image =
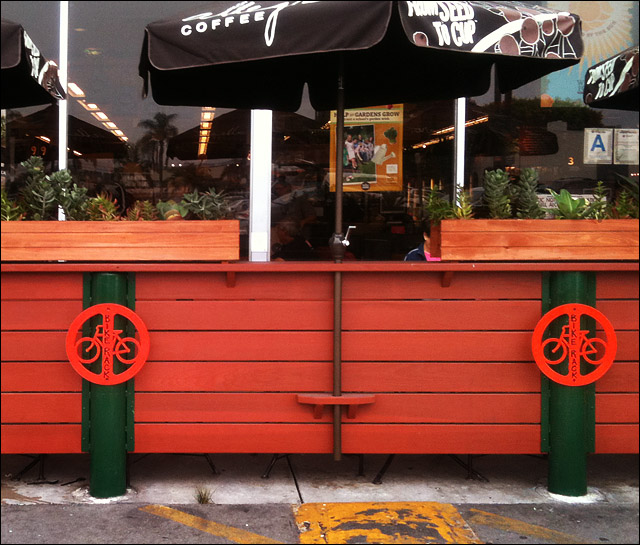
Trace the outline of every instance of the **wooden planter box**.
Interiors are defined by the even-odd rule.
[[[638,219],[576,220],[544,219],[540,220],[495,219],[472,219],[468,220],[444,220],[438,225],[432,226],[432,255],[447,261],[514,261],[534,260],[538,261],[605,260],[638,260],[639,242],[639,223]]]
[[[1,246],[3,262],[46,261],[216,261],[239,260],[239,220],[194,220],[189,221],[5,221],[1,222]]]

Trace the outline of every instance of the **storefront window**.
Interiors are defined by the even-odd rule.
[[[69,73],[68,124],[68,166],[76,183],[115,202],[122,216],[138,203],[180,202],[186,195],[214,191],[227,197],[230,216],[241,221],[242,259],[248,258],[249,216],[250,111],[222,109],[213,104],[206,108],[160,106],[150,97],[143,100],[138,65],[145,25],[176,13],[176,2],[69,2]],[[482,198],[484,171],[499,168],[514,172],[526,167],[536,168],[540,177],[540,194],[563,188],[580,195],[592,193],[598,181],[603,181],[614,195],[619,175],[638,178],[637,149],[638,113],[590,108],[582,103],[582,87],[588,65],[637,43],[638,2],[578,2],[570,8],[582,16],[587,54],[581,64],[502,96],[492,88],[485,96],[466,99],[465,189],[470,194],[476,218],[487,214]],[[344,196],[344,227],[353,226],[347,259],[399,261],[422,238],[417,225],[425,217],[424,206],[429,191],[439,191],[446,200],[454,197],[453,99],[401,105],[400,122],[377,134],[370,124],[347,124],[345,135],[360,147],[354,162],[345,150],[345,172],[352,176]],[[327,242],[334,230],[335,194],[331,189],[330,112],[314,112],[307,99],[296,113],[274,112],[273,127],[271,235],[272,255],[278,256],[287,237],[285,221],[294,219],[309,248],[282,258],[331,260]],[[48,171],[57,170],[57,105],[3,110],[3,187],[16,196],[24,182],[23,162],[34,156],[41,156]],[[59,2],[8,2],[3,2],[3,17],[22,24],[46,57],[58,59]],[[589,162],[585,160],[585,137],[595,129],[627,129],[636,130],[636,161]],[[203,5],[199,2],[181,2],[179,10]],[[599,38],[601,30],[615,39],[606,42]],[[547,2],[549,7],[563,9],[564,2]]]

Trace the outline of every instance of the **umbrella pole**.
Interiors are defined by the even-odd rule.
[[[330,246],[335,263],[341,263],[345,253],[342,218],[343,206],[343,169],[344,97],[343,74],[343,58],[340,54],[339,61],[336,132],[336,164],[335,231],[330,242]],[[334,275],[334,332],[333,381],[333,396],[342,396],[341,377],[341,370],[342,364],[341,359],[342,307],[342,274],[339,270]],[[340,404],[333,405],[334,411],[333,418],[334,460],[338,462],[341,458],[342,445],[341,436],[341,426],[342,408]]]

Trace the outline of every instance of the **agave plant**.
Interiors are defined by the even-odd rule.
[[[184,193],[181,203],[188,211],[200,219],[209,220],[221,219],[225,217],[229,210],[226,198],[224,192],[216,193],[215,189],[211,188],[202,194],[196,189],[191,193]]]

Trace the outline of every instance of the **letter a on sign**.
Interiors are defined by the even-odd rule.
[[[602,136],[598,134],[595,138],[593,142],[593,144],[591,148],[591,152],[593,152],[596,148],[600,148],[603,153],[606,153],[606,149],[603,141],[602,140]]]
[[[584,164],[611,164],[613,156],[613,129],[592,129],[588,128],[584,130]]]

